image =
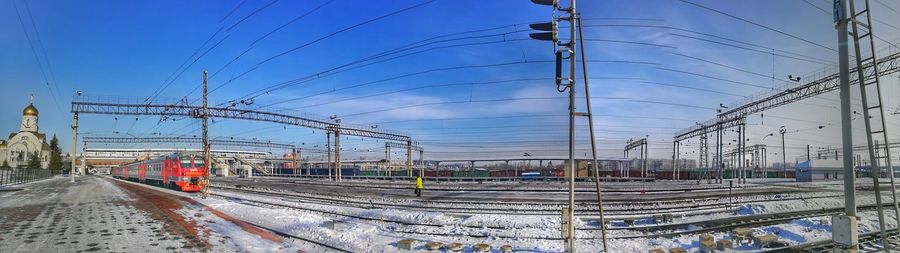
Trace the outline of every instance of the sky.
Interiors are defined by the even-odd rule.
[[[197,103],[203,70],[208,70],[211,104],[247,109],[302,112],[320,119],[333,115],[347,123],[406,133],[426,149],[426,159],[495,158],[521,157],[525,153],[545,157],[566,156],[568,126],[566,93],[559,93],[554,83],[553,44],[529,39],[527,23],[546,22],[563,14],[527,1],[427,0],[378,1],[346,0],[281,1],[277,0],[183,1],[36,1],[4,0],[0,2],[0,111],[0,132],[17,132],[22,110],[33,93],[40,113],[40,132],[58,136],[64,151],[72,146],[70,103],[77,90],[85,96],[151,100],[157,103],[182,100]],[[584,20],[584,34],[598,150],[601,157],[621,157],[626,140],[648,137],[652,158],[671,158],[673,132],[713,118],[721,103],[727,106],[793,85],[787,76],[802,76],[801,83],[815,80],[818,73],[833,73],[837,62],[837,37],[827,0],[714,1],[710,0],[579,1],[577,7]],[[789,130],[785,137],[788,162],[806,154],[806,144],[817,149],[840,146],[840,115],[836,92],[749,116],[747,130],[748,143],[769,145],[769,162],[782,159],[780,136],[770,136],[782,126]],[[79,130],[82,136],[200,136],[199,120],[181,117],[92,115],[80,115]],[[212,138],[242,138],[287,143],[307,148],[324,148],[324,131],[268,123],[215,118],[209,129]],[[872,10],[879,49],[900,41],[900,6],[895,1],[873,0]],[[384,140],[345,136],[341,143],[345,159],[383,159]],[[897,74],[884,77],[885,108],[892,112],[900,106]],[[576,128],[578,156],[590,154],[587,121],[579,118]],[[697,138],[682,143],[682,157],[697,157]],[[855,144],[863,144],[865,134],[861,119],[854,121]],[[562,21],[560,38],[569,40],[568,22]],[[580,65],[576,90],[579,97],[584,97]],[[736,132],[726,136],[726,148],[734,147]],[[887,117],[889,128],[900,123],[894,115]],[[855,107],[859,107],[859,93],[855,91]],[[575,108],[585,110],[583,98]]]

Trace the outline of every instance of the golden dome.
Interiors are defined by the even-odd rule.
[[[34,104],[29,104],[23,111],[23,116],[38,116],[38,110],[32,105]]]

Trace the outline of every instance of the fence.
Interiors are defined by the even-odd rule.
[[[47,169],[29,170],[31,169],[0,169],[0,186],[7,186],[14,185],[31,182],[47,178],[54,176],[51,171]]]

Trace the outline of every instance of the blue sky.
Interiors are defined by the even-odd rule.
[[[33,1],[5,0],[0,2],[0,80],[4,91],[0,103],[0,132],[16,132],[22,109],[33,92],[41,112],[40,131],[58,135],[66,151],[71,144],[69,103],[76,89],[90,96],[147,97],[166,86],[157,99],[180,99],[200,85],[202,70],[210,71],[211,102],[217,103],[239,98],[265,87],[310,75],[433,36],[489,28],[499,29],[451,37],[508,34],[430,44],[419,49],[434,49],[317,78],[256,97],[250,108],[270,105],[324,116],[337,114],[346,122],[405,132],[424,145],[430,158],[487,157],[515,157],[527,152],[550,156],[566,154],[566,95],[555,91],[552,63],[552,46],[547,42],[527,40],[526,24],[550,19],[550,8],[523,1],[438,0],[337,34],[288,53],[281,53],[358,23],[427,1],[316,0],[312,1]],[[831,50],[682,2],[665,0],[636,1],[579,1],[578,8],[585,19],[588,57],[591,81],[600,155],[619,156],[626,139],[650,135],[652,157],[671,157],[671,133],[714,116],[714,108],[782,86],[787,75],[807,75],[836,63],[837,54]],[[829,0],[689,1],[737,16],[831,48],[836,48],[836,36],[830,15],[812,6],[830,10]],[[819,147],[839,145],[836,93],[750,118],[749,142],[780,146],[773,138],[762,138],[782,125],[797,131],[788,141],[788,158],[805,153],[806,143]],[[197,120],[179,118],[161,122],[159,117],[83,115],[80,130],[93,136],[199,135]],[[215,120],[210,135],[270,140],[310,147],[325,145],[324,132],[257,122]],[[897,42],[900,30],[883,24],[900,24],[900,6],[892,1],[873,0],[876,33],[885,40]],[[347,159],[383,157],[384,141],[349,137],[342,141]],[[175,70],[211,37],[200,53],[207,52],[180,75]],[[897,94],[897,76],[886,77],[886,93]],[[579,148],[587,147],[587,127],[579,123]],[[722,38],[763,46],[741,45],[741,49],[694,38],[737,44]],[[294,22],[288,22],[321,5],[316,11]],[[174,72],[179,77],[168,85],[164,83]],[[686,142],[685,153],[696,149]],[[451,70],[428,70],[485,65]],[[610,41],[640,42],[650,46]],[[442,48],[463,43],[479,44]]]

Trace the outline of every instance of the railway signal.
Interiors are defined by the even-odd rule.
[[[596,151],[590,95],[589,82],[583,39],[583,31],[580,17],[576,10],[576,0],[570,0],[569,8],[561,8],[558,0],[531,0],[535,4],[551,6],[553,12],[559,11],[567,13],[568,17],[554,17],[550,22],[546,22],[530,24],[529,27],[537,31],[528,35],[533,39],[553,42],[554,48],[557,92],[564,92],[568,90],[569,96],[569,155],[568,159],[569,169],[569,205],[568,210],[575,210],[574,196],[575,180],[578,167],[575,160],[575,116],[587,117],[593,158],[591,165],[594,172],[594,179],[597,189],[597,197],[600,214],[601,232],[604,252],[608,252],[607,248],[605,222],[603,215],[599,170]],[[584,92],[586,112],[577,112],[575,104],[576,64],[576,35],[580,43],[580,48],[582,71],[584,83]],[[561,229],[565,243],[565,252],[575,252],[575,242],[574,223],[568,221]],[[558,21],[569,21],[569,41],[564,43],[559,41],[559,29]],[[563,78],[562,59],[569,60],[568,78]],[[574,212],[562,211],[562,220],[574,221]]]
[[[551,22],[541,23],[537,23],[529,24],[529,28],[539,31],[545,31],[543,32],[534,33],[528,34],[532,39],[550,41],[557,43],[559,42],[558,33],[558,21],[552,20]]]

